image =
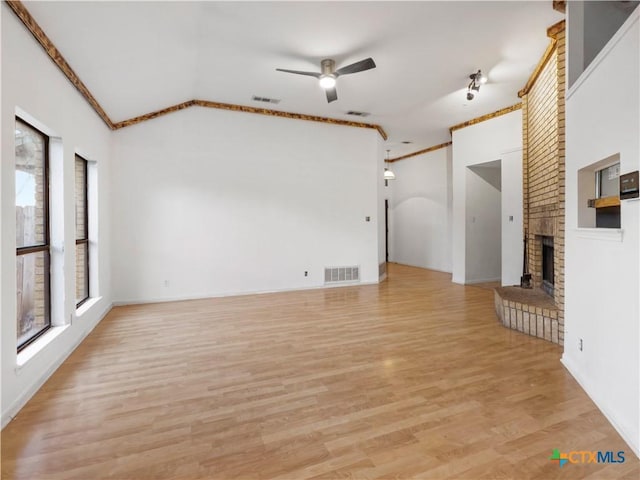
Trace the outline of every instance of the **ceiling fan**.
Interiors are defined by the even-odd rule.
[[[335,61],[332,59],[323,59],[321,62],[321,72],[309,72],[276,68],[277,72],[278,71],[314,77],[319,79],[320,86],[325,90],[328,103],[337,100],[337,92],[335,87],[337,78],[342,75],[351,74],[375,68],[376,64],[372,58],[368,58],[335,70]]]

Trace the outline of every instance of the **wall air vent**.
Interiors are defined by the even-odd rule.
[[[360,279],[359,274],[359,266],[348,266],[346,267],[325,267],[325,284],[331,284],[348,283],[359,282]]]
[[[354,110],[346,112],[347,115],[357,116],[362,117],[366,117],[370,115],[371,114],[367,112],[353,111]]]
[[[252,95],[252,100],[255,101],[267,103],[276,104],[280,103],[281,99],[275,99],[264,97],[262,97],[254,95],[253,97]]]

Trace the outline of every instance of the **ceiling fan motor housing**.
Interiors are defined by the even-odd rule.
[[[331,59],[323,59],[321,62],[321,73],[324,75],[331,75],[336,76],[334,75],[335,67],[335,61]]]

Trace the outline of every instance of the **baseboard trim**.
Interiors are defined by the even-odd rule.
[[[464,284],[467,285],[472,285],[476,284],[492,282],[496,282],[501,281],[501,277],[496,277],[498,278],[477,279],[471,280],[466,280]]]
[[[87,326],[79,339],[75,342],[39,377],[5,410],[1,413],[1,430],[12,421],[17,416],[19,412],[27,403],[40,389],[53,374],[66,360],[104,318],[109,313],[113,306],[110,302],[104,308],[100,314],[96,318],[96,320]]]
[[[416,265],[412,264],[393,261],[387,262],[389,263],[393,263],[399,265],[407,266],[417,268],[443,273],[452,274],[452,270],[445,270],[426,266],[420,265]]]
[[[637,444],[638,439],[634,439],[629,435],[627,433],[616,420],[616,416],[611,413],[598,399],[591,395],[588,387],[588,383],[579,372],[580,371],[575,365],[564,353],[561,359],[561,363],[578,383],[583,390],[589,397],[614,428],[628,445],[635,455],[640,459],[640,445]]]
[[[356,282],[324,285],[317,285],[308,287],[279,289],[260,291],[247,291],[220,293],[206,293],[191,295],[168,297],[161,298],[157,297],[146,299],[132,299],[118,300],[113,302],[113,306],[144,305],[144,304],[163,303],[218,298],[232,297],[254,295],[262,295],[276,293],[283,293],[310,290],[327,289],[353,287],[376,285],[382,281],[380,279],[372,282]]]

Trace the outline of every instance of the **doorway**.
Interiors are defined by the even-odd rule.
[[[500,281],[502,261],[501,234],[502,230],[501,219],[502,191],[501,180],[501,160],[467,166],[466,177],[466,225],[465,232],[466,268],[465,283],[475,283]]]
[[[389,220],[388,215],[389,203],[388,199],[385,199],[385,262],[389,263]]]

